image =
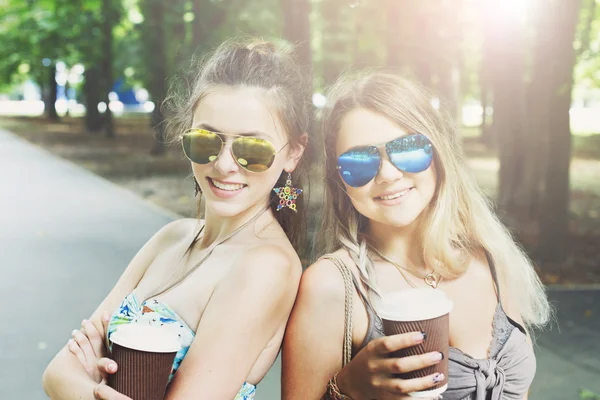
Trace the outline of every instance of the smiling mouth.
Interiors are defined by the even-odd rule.
[[[231,191],[231,192],[240,190],[247,186],[246,184],[230,183],[224,183],[211,178],[207,178],[210,183],[215,187],[221,190],[227,191]]]
[[[392,200],[403,196],[410,192],[413,188],[410,188],[388,195],[377,197],[375,198],[378,200]]]

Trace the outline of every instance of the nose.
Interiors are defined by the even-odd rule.
[[[233,154],[231,150],[231,142],[226,142],[223,146],[222,150],[215,162],[214,166],[221,174],[226,175],[238,171],[239,166],[235,160]]]
[[[375,178],[375,182],[378,184],[382,184],[394,182],[403,178],[403,172],[394,166],[391,162],[385,151],[382,151],[382,156],[380,168]]]

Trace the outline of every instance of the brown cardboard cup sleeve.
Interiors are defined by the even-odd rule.
[[[441,394],[447,389],[448,377],[449,333],[449,313],[452,308],[452,303],[443,292],[438,289],[422,289],[418,288],[386,294],[380,300],[376,308],[379,315],[382,319],[385,336],[413,332],[424,332],[427,339],[418,345],[400,350],[390,354],[390,357],[400,358],[438,351],[444,355],[443,360],[438,364],[419,370],[397,375],[403,379],[410,379],[422,377],[437,373],[444,373],[444,380],[424,391],[410,393],[410,397],[433,397]]]
[[[111,336],[112,346],[111,358],[119,365],[116,373],[109,375],[107,384],[117,391],[135,400],[163,400],[175,357],[181,346],[179,340],[171,333],[157,327],[129,324],[121,327]]]

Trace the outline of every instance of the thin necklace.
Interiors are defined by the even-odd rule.
[[[155,293],[150,296],[147,296],[145,300],[156,297],[171,289],[179,284],[205,262],[212,254],[216,247],[217,247],[230,239],[254,221],[271,207],[266,207],[241,226],[237,228],[223,239],[211,245],[207,250],[206,254],[188,271],[181,277],[173,283],[161,289],[165,282],[169,282],[179,268],[184,257],[187,252],[187,249],[186,251],[177,265],[172,271],[170,275],[159,285],[154,289]],[[200,230],[197,236],[204,230],[204,225]]]
[[[403,270],[420,279],[423,279],[426,285],[430,286],[431,288],[436,289],[438,285],[442,280],[442,276],[436,276],[435,271],[428,273],[424,276],[419,276],[413,271],[407,268],[402,266],[385,256],[378,250],[374,247],[370,246],[373,252],[382,259],[387,262],[395,266],[399,271],[406,281],[414,288],[416,287],[411,281],[407,279],[406,275],[402,272]]]

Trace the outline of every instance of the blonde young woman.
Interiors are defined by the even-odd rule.
[[[388,353],[427,341],[427,331],[383,337],[381,322],[375,311],[378,297],[382,293],[420,288],[444,291],[455,304],[450,316],[450,343],[448,389],[443,395],[444,400],[473,399],[479,400],[524,399],[535,374],[536,362],[527,328],[546,323],[549,306],[542,286],[529,260],[494,214],[489,204],[471,176],[457,137],[451,126],[431,104],[431,96],[415,84],[391,73],[373,72],[359,77],[342,79],[330,90],[323,126],[325,157],[325,189],[324,222],[319,241],[330,254],[309,267],[302,277],[299,292],[285,336],[283,355],[283,400],[351,399],[356,400],[405,399],[407,393],[434,388],[447,378],[438,374],[410,380],[393,377],[399,372],[418,370],[441,361],[442,354],[438,352],[403,358],[391,358]],[[352,305],[351,361],[343,365],[345,314]],[[344,268],[351,272],[351,303],[345,304]]]
[[[278,354],[287,320],[294,301],[301,274],[301,265],[298,256],[304,216],[297,190],[301,157],[306,146],[309,105],[305,80],[293,57],[269,43],[242,40],[225,42],[205,63],[193,67],[192,80],[183,84],[184,95],[176,94],[174,116],[170,128],[190,160],[197,191],[203,194],[204,220],[192,218],[174,221],[155,234],[137,254],[107,297],[48,366],[43,379],[45,391],[53,399],[125,399],[104,383],[108,373],[113,373],[120,367],[108,355],[104,342],[123,324],[149,324],[178,333],[182,347],[175,359],[165,399],[254,399],[256,386],[268,371]]]

